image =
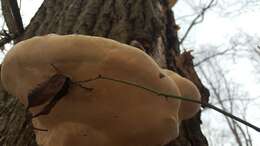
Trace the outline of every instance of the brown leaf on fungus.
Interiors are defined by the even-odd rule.
[[[54,75],[49,79],[41,83],[28,94],[28,103],[27,110],[32,107],[38,106],[43,104],[49,101],[49,103],[43,107],[43,109],[38,113],[34,115],[33,116],[33,117],[37,117],[41,115],[45,115],[49,114],[51,110],[57,103],[60,99],[68,93],[71,84],[72,85],[76,85],[86,90],[91,91],[92,89],[93,88],[88,88],[83,86],[79,83],[77,82],[81,82],[83,81],[73,82],[72,82],[70,78],[68,76],[61,74],[59,69],[53,64],[50,65],[58,72],[58,73]]]
[[[62,94],[63,97],[68,92],[67,89],[69,85],[66,84],[69,84],[70,80],[69,78],[63,75],[59,74],[55,74],[48,80],[41,83],[29,93],[28,98],[28,104],[27,109],[29,109],[29,108],[44,104],[45,103],[53,97],[55,97]],[[62,91],[63,91],[63,93],[59,93]],[[65,89],[62,88],[66,88],[66,92]]]
[[[39,86],[32,90],[32,91],[28,96],[28,104],[27,109],[40,105],[41,105],[49,101],[49,103],[43,107],[43,108],[40,112],[35,115],[32,116],[35,117],[36,117],[40,115],[45,115],[49,113],[50,113],[51,109],[55,106],[60,99],[67,94],[71,83],[72,83],[69,77],[66,76],[61,74],[55,74],[48,80],[40,84],[39,85]]]

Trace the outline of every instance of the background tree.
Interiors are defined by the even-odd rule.
[[[15,38],[15,42],[27,39],[32,37],[51,33],[62,34],[81,34],[106,37],[128,44],[134,41],[140,42],[148,54],[162,67],[173,70],[193,81],[198,87],[201,93],[203,102],[208,102],[209,91],[202,85],[193,67],[191,52],[185,52],[180,55],[179,44],[179,40],[177,36],[177,28],[173,13],[169,7],[167,1],[161,0],[161,3],[157,0],[93,0],[44,0],[44,1],[28,26],[24,30],[16,26],[21,26],[21,21],[17,19],[19,10],[15,5],[12,0],[2,0],[2,8],[8,28],[9,33],[3,32],[2,36],[6,42],[10,41]],[[28,113],[25,113],[24,107],[20,105],[16,98],[9,95],[1,88],[0,105],[0,145],[15,146],[33,146],[37,145],[35,141],[31,123],[25,118]],[[180,136],[166,146],[187,146],[191,145],[200,146],[207,146],[207,141],[200,129],[201,120],[200,119],[200,112],[194,118],[182,122],[180,130]]]
[[[251,25],[247,28],[248,24],[255,24],[259,23],[253,19],[244,19],[259,14],[259,1],[253,0],[216,0],[204,15],[200,15],[212,0],[199,1],[193,0],[182,0],[174,9],[177,13],[177,22],[181,27],[179,34],[180,38],[186,37],[181,46],[181,50],[189,48],[194,50],[195,62],[194,64],[199,75],[211,92],[210,102],[232,113],[257,124],[258,116],[253,115],[258,111],[259,101],[256,97],[260,95],[253,89],[258,89],[257,81],[259,65],[258,47],[259,41],[259,34],[256,28]],[[210,145],[214,146],[223,145],[227,146],[234,145],[256,145],[259,143],[258,138],[258,134],[245,127],[230,120],[213,112],[208,110],[204,110],[203,114],[203,129]],[[191,23],[193,22],[200,22],[198,23]],[[187,29],[189,32],[187,36]]]

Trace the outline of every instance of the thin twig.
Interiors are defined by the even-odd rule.
[[[204,103],[204,102],[192,99],[189,97],[178,96],[170,94],[160,92],[155,90],[138,84],[131,82],[123,80],[116,79],[99,75],[99,76],[92,79],[85,80],[84,82],[89,82],[102,79],[105,80],[109,80],[115,82],[116,82],[128,85],[137,87],[145,90],[155,94],[159,96],[163,96],[167,98],[169,97],[172,98],[186,101],[195,103],[200,104],[205,107],[211,108],[212,109],[239,122],[250,127],[255,130],[259,132],[260,132],[260,128],[238,117],[233,115],[232,114],[225,111],[209,103]],[[79,81],[82,82],[84,81]]]
[[[205,62],[206,62],[211,59],[218,56],[224,55],[232,49],[226,49],[226,50],[219,52],[216,53],[212,55],[206,57],[200,61],[198,61],[198,62],[193,65],[196,66],[197,66]]]
[[[182,44],[187,37],[190,32],[194,26],[202,22],[203,22],[205,13],[207,10],[214,6],[214,3],[212,3],[216,0],[211,0],[208,5],[204,8],[202,8],[201,12],[194,18],[188,28],[184,34],[184,35],[180,40],[180,44]]]

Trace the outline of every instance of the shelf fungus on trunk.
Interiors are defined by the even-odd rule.
[[[189,80],[183,77],[172,71],[165,69],[163,69],[162,72],[163,72],[169,76],[177,85],[180,91],[181,96],[185,98],[190,98],[190,99],[199,101],[201,100],[201,96],[199,91],[195,84],[193,83]],[[188,119],[192,117],[198,112],[200,108],[200,104],[188,101],[181,101],[180,107],[179,110],[179,118],[180,120],[184,120]]]
[[[97,146],[156,146],[163,145],[174,139],[178,136],[180,120],[179,117],[179,112],[186,112],[182,110],[184,102],[174,99],[168,99],[137,87],[108,80],[97,78],[100,76],[113,78],[119,80],[128,81],[164,93],[180,96],[182,92],[177,86],[171,77],[166,75],[161,78],[161,68],[146,53],[134,47],[105,38],[79,35],[66,35],[62,36],[53,34],[44,36],[36,37],[23,41],[14,46],[6,55],[2,64],[2,68],[1,75],[4,88],[19,99],[35,116],[45,110],[44,115],[39,115],[32,119],[34,126],[38,128],[46,129],[49,131],[36,131],[37,140],[40,145],[47,146],[69,146],[73,145],[82,146],[88,145]],[[182,118],[187,116],[184,114],[180,114]]]

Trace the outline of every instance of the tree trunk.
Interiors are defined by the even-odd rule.
[[[172,11],[168,7],[168,3],[159,3],[159,0],[73,0],[45,0],[23,33],[24,34],[17,39],[22,40],[30,38],[34,36],[43,35],[51,33],[62,34],[73,34],[73,33],[106,37],[128,44],[134,41],[140,42],[145,50],[161,67],[173,70],[193,81],[199,88],[201,92],[203,101],[207,102],[209,94],[207,89],[201,83],[193,67],[192,61],[192,57],[188,51],[180,55],[178,36],[177,38],[177,28]],[[19,103],[16,98],[9,96],[1,87],[0,104],[0,145],[15,146],[33,146],[37,145],[34,136],[31,123],[25,119],[27,114],[24,109]],[[200,112],[194,118],[182,122],[180,129],[180,136],[175,140],[166,146],[207,146],[207,140],[203,135],[200,128]]]

